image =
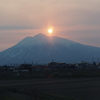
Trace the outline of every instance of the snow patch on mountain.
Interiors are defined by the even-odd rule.
[[[38,46],[42,45],[49,44],[53,45],[59,43],[57,44],[61,44],[68,47],[72,44],[75,44],[75,42],[71,41],[70,40],[59,37],[53,36],[50,37],[40,33],[40,34],[37,35],[33,37],[27,37],[20,42],[16,45],[16,48],[19,47],[17,48],[22,47],[31,48],[33,46],[37,46],[38,44]]]
[[[100,58],[100,53],[99,55],[100,49],[100,48],[95,47],[91,46],[84,45],[67,39],[55,36],[47,36],[43,34],[40,33],[33,37],[27,37],[14,46],[4,51],[0,52],[0,65],[1,63],[6,64],[8,62],[12,63],[15,62],[21,63],[25,61],[28,62],[32,61],[36,62],[37,61],[42,62],[42,63],[51,61],[53,59],[57,61],[64,62],[69,62],[88,61],[92,59],[90,58],[96,57]]]

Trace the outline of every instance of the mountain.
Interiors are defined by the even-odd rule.
[[[100,49],[99,47],[95,47],[81,44],[67,39],[55,36],[47,36],[43,34],[40,33],[33,37],[27,37],[14,46],[8,49],[1,52],[0,53],[0,65],[4,64],[17,63],[25,63],[23,62],[30,63],[37,63],[35,62],[42,63],[47,63],[53,60],[59,62],[73,63],[83,61],[92,61],[92,58],[100,58]]]

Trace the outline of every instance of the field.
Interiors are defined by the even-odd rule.
[[[32,79],[14,80],[1,80],[0,83],[0,96],[2,99],[3,100],[35,100],[53,100],[100,100],[100,78],[47,78],[43,79],[44,78],[40,79]],[[17,99],[14,99],[15,98]],[[60,99],[57,99],[58,98]]]

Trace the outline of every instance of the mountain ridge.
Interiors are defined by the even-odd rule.
[[[91,58],[99,58],[100,56],[100,49],[99,47],[95,47],[86,45],[79,43],[63,38],[55,36],[50,36],[50,37],[40,33],[41,34],[38,34],[33,37],[27,37],[25,38],[17,44],[12,47],[1,52],[0,53],[0,64],[15,63],[23,63],[25,60],[27,63],[31,63],[32,61],[37,62],[37,61],[41,63],[47,63],[51,61],[53,58],[56,61],[71,63],[74,62],[87,61],[91,61]]]

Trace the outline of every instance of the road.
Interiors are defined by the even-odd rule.
[[[53,79],[47,78],[49,79],[37,79],[21,80],[0,80],[0,87],[19,87],[17,86],[25,87],[29,86],[30,88],[34,88],[40,91],[42,91],[46,93],[57,95],[60,95],[65,96],[71,98],[75,98],[77,100],[100,100],[100,78],[75,78],[71,79],[73,78],[69,79],[65,78],[64,80],[64,78],[60,79],[62,78],[57,78]]]

